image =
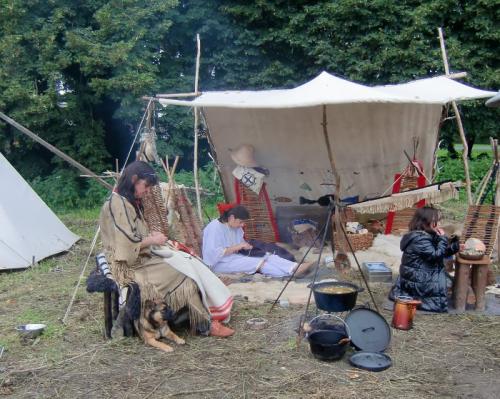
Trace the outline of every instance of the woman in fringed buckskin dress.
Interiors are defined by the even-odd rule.
[[[220,323],[228,320],[233,300],[228,289],[199,259],[171,248],[167,249],[168,254],[164,257],[156,255],[152,246],[162,246],[166,244],[167,238],[160,232],[149,232],[143,217],[141,200],[149,191],[151,186],[157,184],[157,178],[153,169],[145,162],[137,161],[132,163],[123,171],[115,191],[102,207],[100,218],[102,241],[115,280],[122,286],[134,281],[139,285],[141,292],[141,302],[148,300],[163,300],[172,310],[177,311],[188,308],[191,328],[202,334],[224,337],[232,335],[235,331]]]

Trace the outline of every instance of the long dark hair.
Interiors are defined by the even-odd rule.
[[[430,233],[434,232],[432,225],[438,223],[441,218],[440,210],[430,206],[425,206],[417,209],[414,215],[409,224],[409,230],[412,231],[418,230],[423,231]]]
[[[146,181],[146,184],[150,186],[158,184],[158,179],[154,170],[148,163],[141,161],[134,161],[127,166],[123,171],[117,185],[116,192],[127,199],[138,211],[142,206],[135,197],[135,184],[132,180],[132,176],[136,175],[138,180],[142,179]]]
[[[251,217],[248,211],[245,207],[241,205],[238,205],[234,207],[223,213],[218,220],[222,223],[224,223],[228,221],[228,219],[231,215],[235,217],[234,218],[242,220],[247,220]]]

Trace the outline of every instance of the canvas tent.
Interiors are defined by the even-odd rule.
[[[228,200],[234,200],[232,169],[236,166],[230,156],[230,150],[243,143],[254,145],[256,161],[271,172],[266,179],[268,193],[274,208],[298,206],[300,196],[314,199],[323,195],[336,192],[322,125],[324,109],[326,113],[328,135],[336,167],[341,179],[341,197],[359,196],[360,200],[381,195],[393,182],[394,174],[399,172],[409,163],[403,151],[412,154],[414,139],[418,139],[419,145],[416,156],[423,161],[424,169],[430,176],[443,105],[452,100],[464,100],[490,97],[496,93],[476,89],[444,77],[417,80],[406,84],[370,87],[345,80],[324,72],[314,79],[296,88],[284,90],[205,92],[192,101],[158,99],[164,105],[196,106],[202,109],[210,134],[210,139],[221,174]],[[282,197],[290,198],[292,202],[282,203],[276,200]]]
[[[10,164],[0,152],[0,180],[5,188],[0,199],[0,270],[25,268],[31,265],[33,261],[37,262],[47,257],[69,249],[79,238],[65,227],[65,226],[32,189],[17,171]]]

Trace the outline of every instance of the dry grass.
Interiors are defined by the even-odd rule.
[[[393,361],[393,367],[381,373],[372,373],[352,368],[347,361],[349,352],[343,360],[330,363],[320,362],[313,358],[305,340],[297,348],[295,328],[304,309],[300,307],[278,308],[268,315],[269,305],[256,305],[240,301],[235,304],[231,325],[237,329],[236,335],[228,339],[187,337],[187,345],[167,354],[145,346],[136,338],[106,341],[102,337],[102,296],[80,290],[66,327],[58,320],[63,316],[87,253],[95,224],[91,222],[65,219],[66,223],[76,232],[86,238],[65,255],[50,259],[34,270],[0,275],[0,344],[7,348],[0,360],[0,395],[18,398],[243,398],[383,398],[389,397],[420,398],[496,398],[500,389],[498,378],[500,374],[500,319],[475,315],[417,315],[414,329],[409,332],[394,330],[389,354]],[[29,321],[42,321],[50,327],[37,341],[21,342],[13,329],[15,325]],[[270,323],[266,329],[258,331],[245,329],[245,321],[253,317],[267,317]],[[375,296],[381,303],[388,289],[375,286]],[[358,302],[369,301],[366,291]],[[381,311],[389,321],[390,312]]]

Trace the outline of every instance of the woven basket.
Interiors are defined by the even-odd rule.
[[[347,237],[348,237],[354,251],[365,250],[372,246],[374,237],[372,233],[369,232],[364,234],[351,234],[347,233]],[[335,231],[334,235],[335,249],[338,250],[342,250],[346,252],[350,250],[349,246],[345,239],[340,240],[338,239],[339,235]]]

